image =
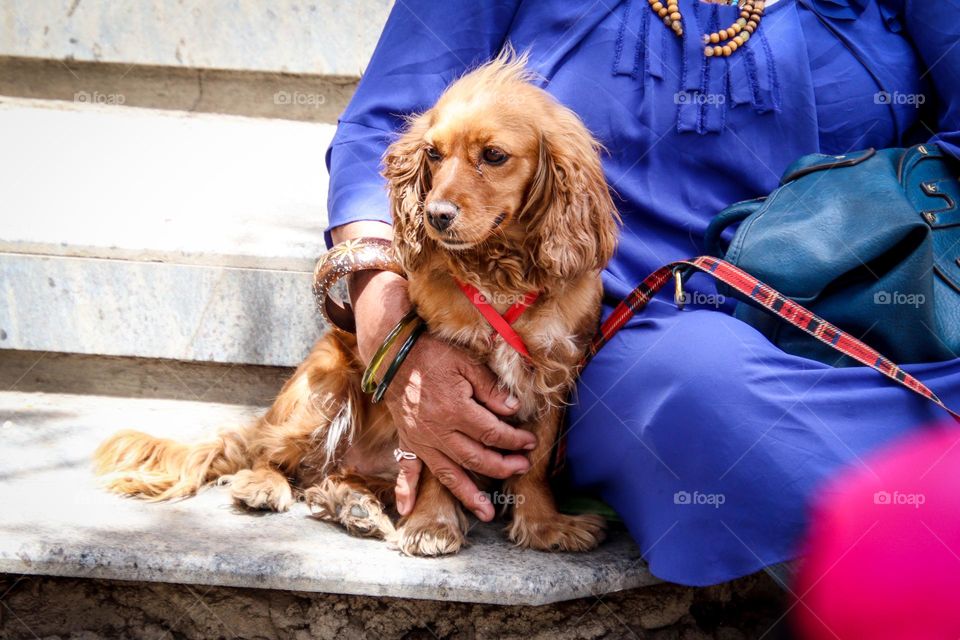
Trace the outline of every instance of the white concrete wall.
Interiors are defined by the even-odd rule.
[[[369,60],[393,0],[3,0],[0,4],[0,56],[6,56],[130,64],[347,76],[358,76]]]

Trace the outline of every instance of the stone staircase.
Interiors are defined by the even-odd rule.
[[[322,158],[336,125],[44,100],[0,97],[0,126],[5,141],[0,151],[0,174],[6,186],[0,234],[0,275],[8,302],[0,307],[0,347],[18,349],[284,366],[297,365],[321,330],[310,296],[312,266],[324,247],[326,172]]]
[[[471,546],[456,557],[432,560],[404,558],[381,542],[355,539],[297,508],[288,513],[255,516],[234,511],[223,488],[213,487],[192,500],[159,506],[121,499],[98,490],[90,471],[90,455],[99,441],[117,429],[132,427],[175,438],[196,438],[225,425],[249,419],[267,404],[323,329],[310,293],[312,267],[324,247],[326,172],[323,161],[339,113],[354,88],[391,3],[333,0],[313,2],[41,2],[14,0],[0,7],[0,289],[0,501],[8,506],[0,524],[0,574],[269,589],[513,606],[548,604],[654,584],[635,547],[622,529],[592,555],[527,553],[507,545],[497,524],[474,526]],[[16,637],[9,627],[0,615],[0,637]]]

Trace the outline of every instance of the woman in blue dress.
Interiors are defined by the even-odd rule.
[[[704,56],[703,36],[736,21],[740,10],[728,2],[678,1],[685,25],[682,37],[666,26],[647,0],[602,0],[586,3],[555,0],[489,2],[398,0],[355,96],[343,114],[326,159],[330,173],[328,243],[362,235],[388,235],[389,213],[379,168],[381,156],[408,114],[428,109],[451,80],[494,55],[507,43],[528,54],[546,89],[577,112],[609,151],[603,162],[625,224],[618,252],[604,273],[605,314],[646,275],[669,261],[703,254],[703,233],[712,216],[731,203],[771,192],[786,166],[801,155],[898,146],[929,140],[960,159],[960,0],[768,0],[764,17],[750,39],[729,56]],[[575,485],[598,492],[621,515],[656,577],[681,584],[704,585],[725,581],[792,558],[804,528],[808,499],[823,479],[846,465],[864,465],[864,456],[882,444],[940,418],[936,408],[866,368],[834,368],[780,351],[751,327],[733,318],[705,276],[690,280],[695,304],[680,312],[669,300],[656,300],[613,339],[584,372],[569,418],[568,464]],[[352,282],[360,343],[393,324],[390,297],[404,295],[387,274],[369,274]],[[960,359],[906,366],[948,403],[960,406]],[[493,517],[459,467],[445,470],[455,494],[481,518]],[[399,493],[401,512],[410,508],[418,462],[406,463]],[[407,444],[432,468],[451,464],[440,445],[430,446]],[[502,457],[501,474],[525,469],[522,455]],[[498,414],[510,413],[506,399],[489,398],[485,405]],[[462,374],[476,387],[486,373],[475,371]],[[417,426],[400,424],[402,438]]]

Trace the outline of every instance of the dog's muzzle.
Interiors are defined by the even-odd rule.
[[[459,207],[448,201],[435,201],[427,204],[425,208],[428,222],[432,227],[438,231],[442,232],[448,229],[460,212]]]

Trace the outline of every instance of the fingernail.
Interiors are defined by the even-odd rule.
[[[529,467],[524,467],[514,472],[514,475],[519,476],[520,476],[524,474],[528,471],[529,471]]]
[[[530,451],[535,449],[537,445],[536,443],[531,443],[526,445],[522,448],[525,450]]]
[[[512,395],[509,395],[505,401],[506,406],[511,409],[516,409],[520,405],[519,399]]]

